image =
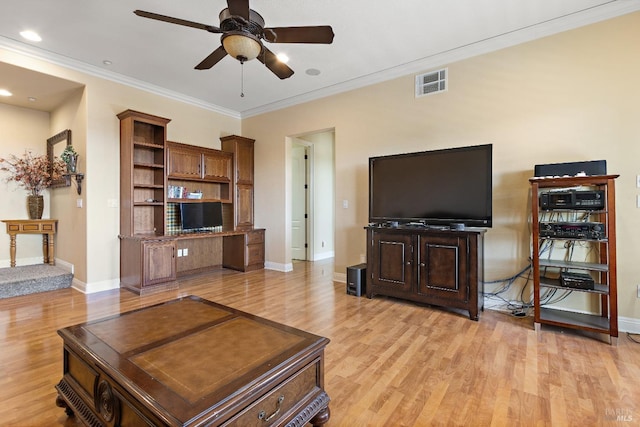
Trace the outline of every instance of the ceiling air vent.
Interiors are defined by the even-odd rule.
[[[419,75],[416,76],[415,83],[415,93],[416,97],[442,92],[447,90],[447,68]]]

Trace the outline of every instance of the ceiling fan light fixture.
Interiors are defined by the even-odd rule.
[[[262,45],[258,39],[251,34],[243,32],[230,32],[222,36],[222,44],[227,54],[237,59],[241,62],[244,62],[255,58],[262,52]]]

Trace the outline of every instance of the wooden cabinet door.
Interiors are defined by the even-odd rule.
[[[469,300],[468,258],[467,253],[468,243],[466,238],[457,236],[437,236],[422,235],[418,236],[419,257],[418,280],[418,294],[444,300],[450,300],[458,302],[465,302]]]
[[[250,185],[254,183],[254,143],[249,141],[238,141],[237,143],[236,150],[237,184],[245,184]]]
[[[168,165],[167,174],[169,178],[173,178],[200,179],[202,171],[201,168],[202,158],[202,154],[195,150],[179,148],[170,146],[168,150]]]
[[[218,182],[230,182],[232,178],[232,156],[226,153],[219,153],[214,154],[206,153],[203,156],[203,167],[204,165],[203,179]]]
[[[374,232],[371,243],[372,247],[371,253],[373,257],[372,263],[369,263],[374,269],[369,276],[373,285],[383,287],[392,290],[410,293],[413,287],[415,266],[414,263],[414,240],[411,234],[399,234],[380,232]]]
[[[236,190],[236,228],[241,229],[249,229],[253,228],[253,222],[254,214],[253,210],[254,206],[253,199],[253,193],[254,189],[252,185],[237,185]]]
[[[144,264],[143,273],[143,287],[159,283],[171,281],[176,279],[175,246],[175,240],[163,240],[161,241],[145,241],[143,244],[143,260]]]
[[[244,230],[253,228],[254,224],[254,217],[253,213],[254,197],[253,187],[254,181],[254,140],[238,136],[232,135],[233,136],[221,137],[222,151],[233,153],[235,170],[234,189],[235,194],[234,213],[234,228]]]

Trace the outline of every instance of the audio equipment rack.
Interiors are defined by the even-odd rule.
[[[534,293],[534,324],[536,331],[540,331],[542,325],[551,325],[608,335],[611,345],[617,344],[618,330],[616,249],[615,204],[615,179],[620,175],[600,175],[596,176],[552,177],[536,177],[530,179],[532,193],[532,254]],[[593,195],[602,195],[602,202],[593,203],[591,207],[581,203],[553,204],[548,194],[556,191],[571,193],[574,200],[584,194],[586,199],[594,199]],[[569,292],[581,293],[585,297],[574,302],[586,305],[584,310],[573,310],[559,301]]]

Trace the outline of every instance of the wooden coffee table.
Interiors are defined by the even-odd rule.
[[[57,404],[89,426],[217,426],[224,425],[263,426],[281,425],[300,426],[310,422],[315,426],[323,425],[329,418],[329,397],[324,390],[324,349],[330,340],[193,296],[189,296],[105,319],[68,327],[58,331],[64,342],[63,362],[65,375],[56,387],[58,393]]]

